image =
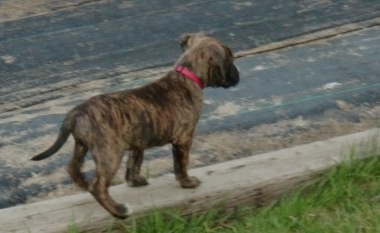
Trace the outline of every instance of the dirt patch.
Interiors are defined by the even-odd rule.
[[[223,117],[235,115],[241,110],[243,109],[243,106],[239,104],[232,102],[226,102],[223,104],[218,106],[214,111],[209,114],[211,115],[210,119],[222,119]]]
[[[198,148],[198,152],[204,156],[204,165],[238,158],[286,148],[321,140],[362,131],[380,126],[380,106],[371,108],[367,107],[362,107],[352,108],[349,113],[349,116],[354,115],[359,119],[354,121],[349,117],[342,119],[342,115],[347,112],[343,110],[327,111],[321,116],[314,118],[305,119],[301,116],[295,119],[279,121],[273,124],[263,124],[245,131],[240,131],[226,132],[201,136],[196,139],[193,147]]]
[[[86,4],[92,4],[101,2],[105,2],[101,0],[72,0],[68,2],[67,1],[45,0],[30,0],[26,1],[22,0],[2,0],[0,6],[0,23],[3,22],[10,21],[37,15],[41,15],[50,13],[55,11],[60,10],[67,8],[79,6]],[[123,6],[125,8],[129,8],[133,6],[131,3],[124,3]]]

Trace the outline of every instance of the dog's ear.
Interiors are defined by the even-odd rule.
[[[190,40],[191,35],[189,34],[185,34],[181,36],[180,41],[180,45],[183,52],[186,50],[187,50],[188,46],[188,43],[187,45],[189,38]]]
[[[204,38],[206,38],[206,36],[205,34],[201,32],[196,32],[198,33],[187,33],[182,35],[180,39],[180,45],[183,52],[190,48],[191,47],[195,46],[196,44]]]

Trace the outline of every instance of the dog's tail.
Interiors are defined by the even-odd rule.
[[[70,112],[65,118],[60,129],[58,136],[54,144],[49,148],[45,151],[31,158],[31,160],[36,161],[42,160],[47,158],[51,156],[59,150],[64,144],[67,140],[73,129],[75,120],[75,116],[74,112]]]

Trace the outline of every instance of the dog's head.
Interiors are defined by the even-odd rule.
[[[191,69],[201,80],[205,86],[216,87],[221,87],[228,88],[237,85],[239,81],[239,73],[237,67],[233,64],[234,58],[232,52],[226,45],[216,39],[200,33],[193,33],[182,36],[180,44],[183,52],[183,54],[177,62],[176,65],[182,65]]]

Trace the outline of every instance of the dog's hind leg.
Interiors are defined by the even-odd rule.
[[[127,169],[125,178],[129,186],[134,187],[148,185],[146,178],[140,175],[140,171],[143,160],[144,155],[144,151],[135,149],[131,152],[130,153],[127,162]]]
[[[124,151],[115,149],[115,145],[109,147],[105,146],[103,149],[95,148],[91,151],[93,155],[96,165],[96,177],[91,183],[89,187],[89,191],[100,204],[109,212],[115,217],[123,219],[127,217],[131,213],[131,209],[126,205],[115,202],[108,192],[108,188],[120,164],[122,156]]]
[[[88,185],[82,173],[81,172],[81,168],[84,162],[85,156],[88,150],[88,148],[82,144],[76,141],[75,144],[74,153],[72,158],[68,166],[68,172],[74,182],[80,187],[84,189],[87,189]]]

